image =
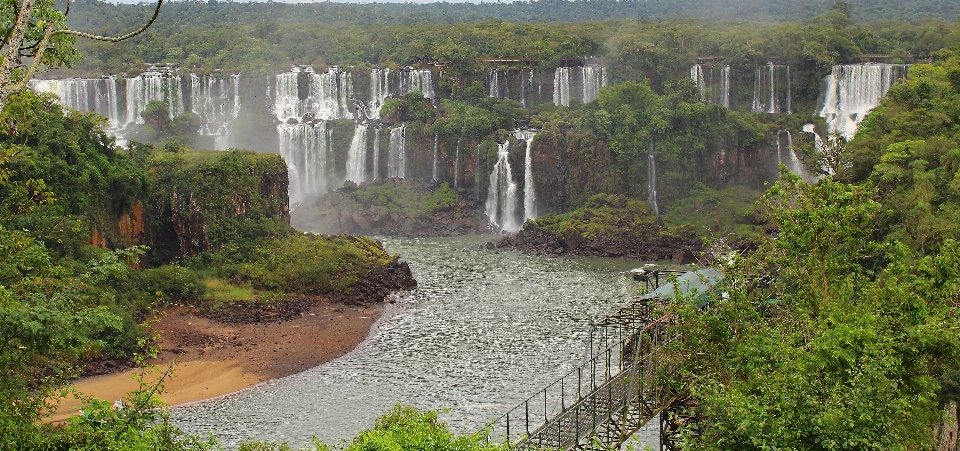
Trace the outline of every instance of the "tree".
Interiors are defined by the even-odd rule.
[[[24,88],[31,78],[35,75],[42,65],[51,68],[72,64],[77,59],[78,53],[74,47],[75,39],[79,37],[100,41],[117,42],[131,38],[145,31],[156,19],[159,13],[163,0],[158,1],[152,17],[140,28],[124,35],[112,37],[96,35],[66,28],[66,19],[70,9],[70,0],[66,0],[65,11],[60,11],[55,8],[56,0],[22,0],[21,2],[7,1],[0,3],[0,24],[5,38],[0,43],[0,51],[4,52],[0,66],[0,110],[6,103],[11,94]],[[30,64],[26,64],[25,59],[33,60]]]
[[[939,255],[920,256],[897,242],[882,247],[871,239],[879,204],[870,199],[876,194],[871,188],[841,184],[828,179],[809,186],[781,167],[781,179],[761,201],[766,214],[779,229],[778,237],[766,239],[758,250],[728,271],[727,297],[701,312],[692,303],[683,307],[683,355],[689,356],[684,367],[690,392],[700,401],[696,411],[701,419],[691,431],[691,449],[744,450],[773,449],[837,450],[842,449],[929,449],[932,423],[940,418],[938,399],[960,363],[959,326],[952,312],[960,278],[960,255],[957,241],[945,240]],[[776,277],[765,287],[758,286],[759,276]]]

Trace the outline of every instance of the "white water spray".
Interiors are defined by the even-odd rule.
[[[509,150],[510,144],[509,139],[503,143],[498,145],[498,159],[491,172],[487,198],[485,206],[485,211],[490,221],[504,231],[511,232],[519,230],[520,226],[517,220],[516,208],[517,194],[517,185],[513,180],[511,167],[509,161]]]
[[[390,130],[389,140],[387,176],[391,178],[395,177],[402,178],[406,177],[406,149],[405,124]]]
[[[838,132],[847,139],[852,139],[859,124],[868,113],[879,104],[880,100],[896,81],[906,76],[909,66],[901,64],[884,64],[868,63],[866,64],[842,65],[833,66],[831,73],[824,79],[824,102],[819,114],[827,123],[828,135]]]
[[[346,165],[346,179],[361,184],[366,182],[367,148],[367,134],[368,126],[364,124],[356,124],[353,137],[348,151]]]

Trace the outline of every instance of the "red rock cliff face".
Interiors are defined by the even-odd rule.
[[[127,247],[147,244],[147,223],[144,214],[144,207],[142,202],[138,201],[127,211],[123,212],[116,218],[109,219],[106,230],[102,232],[97,226],[92,227],[89,243],[94,246],[105,248],[110,247]]]

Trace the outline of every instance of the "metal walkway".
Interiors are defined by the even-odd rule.
[[[598,445],[610,449],[617,449],[642,426],[659,416],[661,420],[661,449],[669,449],[676,438],[676,428],[684,421],[677,412],[665,410],[682,403],[673,388],[659,383],[658,377],[677,368],[679,362],[659,350],[676,339],[678,333],[674,319],[668,315],[660,315],[656,308],[657,301],[696,291],[703,294],[723,276],[713,269],[689,272],[628,306],[592,325],[583,363],[553,383],[524,401],[488,426],[488,437],[493,441],[507,441],[516,449],[547,448],[568,450]]]

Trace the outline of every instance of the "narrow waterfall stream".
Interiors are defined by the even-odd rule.
[[[489,236],[427,239],[381,239],[390,253],[399,253],[409,264],[420,287],[404,295],[383,315],[371,337],[358,349],[345,356],[301,373],[210,401],[174,408],[172,414],[176,425],[191,433],[213,433],[230,448],[248,438],[289,441],[294,447],[309,445],[312,434],[330,444],[353,437],[359,430],[371,428],[376,418],[397,403],[428,409],[450,409],[441,417],[456,433],[472,433],[564,374],[582,361],[588,323],[627,305],[636,294],[637,285],[624,273],[641,262],[618,259],[561,259],[482,249]],[[638,434],[642,444],[657,447],[658,433],[655,420]]]
[[[507,231],[514,231],[519,230],[520,226],[517,216],[517,184],[513,179],[512,169],[509,159],[510,140],[506,141],[498,146],[498,159],[491,172],[487,197],[485,205],[485,212],[491,223],[495,224],[501,229]]]

